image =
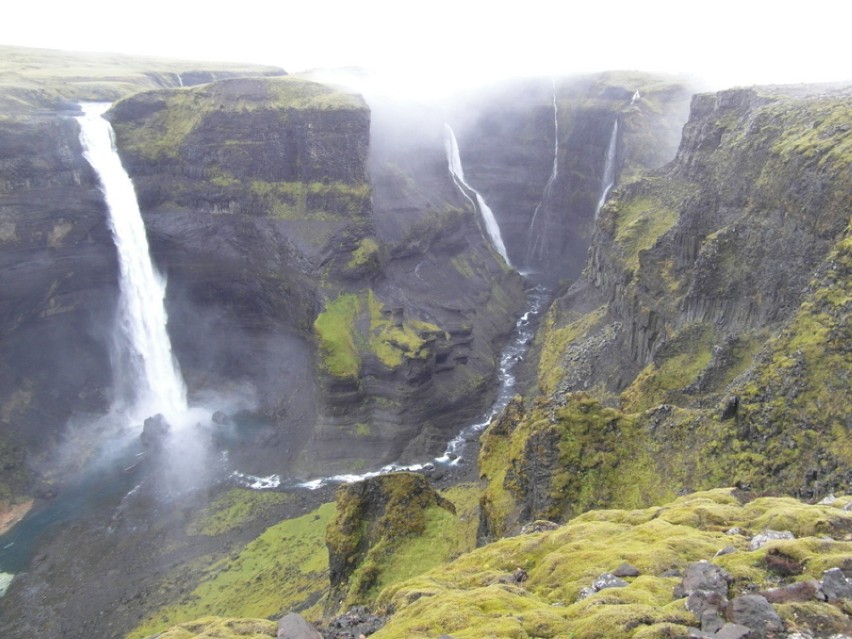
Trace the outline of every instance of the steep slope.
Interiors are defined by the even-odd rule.
[[[490,483],[485,498],[484,535],[500,534],[538,516],[558,518],[600,505],[638,505],[682,491],[735,483],[812,497],[849,485],[852,451],[849,447],[849,233],[850,137],[847,124],[852,101],[845,90],[811,90],[747,89],[696,96],[676,160],[667,167],[618,190],[603,212],[584,275],[554,306],[538,339],[540,399],[517,405],[484,438],[482,468]]]

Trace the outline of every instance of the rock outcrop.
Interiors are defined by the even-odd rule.
[[[494,445],[486,433],[482,463],[493,511],[524,513],[512,527],[538,517],[552,518],[598,505],[641,504],[675,495],[678,491],[729,483],[814,497],[850,482],[848,359],[850,280],[848,186],[852,181],[848,127],[842,122],[850,113],[850,98],[843,90],[812,88],[810,92],[791,89],[746,89],[696,96],[677,157],[670,165],[617,190],[603,210],[584,274],[554,305],[537,339],[539,400],[529,400],[494,424]],[[504,488],[521,500],[498,507]],[[511,445],[500,444],[499,432],[514,431]]]

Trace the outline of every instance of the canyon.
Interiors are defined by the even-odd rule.
[[[107,101],[118,154],[135,187],[154,263],[165,276],[169,334],[193,404],[213,415],[203,429],[216,481],[165,497],[156,481],[162,459],[148,443],[94,510],[58,523],[0,600],[1,626],[9,636],[147,636],[206,614],[275,618],[292,609],[318,621],[360,604],[390,618],[382,636],[395,636],[393,610],[411,610],[419,587],[398,585],[482,546],[507,562],[499,545],[539,519],[562,524],[595,509],[643,509],[725,486],[816,501],[847,489],[852,478],[848,425],[850,111],[849,86],[754,87],[699,94],[678,80],[633,71],[522,80],[469,92],[443,107],[400,103],[268,69],[82,57],[79,78],[8,75],[2,93],[0,215],[0,499],[8,511],[37,500],[33,512],[66,499],[103,452],[104,431],[85,426],[116,405],[110,339],[118,295],[118,262],[97,178],[84,159],[77,133],[78,102]],[[392,463],[424,474],[392,473],[340,488],[299,489],[305,480],[373,471]],[[489,415],[496,398],[498,413],[473,433],[462,457],[434,462],[458,433]],[[204,585],[255,565],[224,604]],[[286,526],[292,560],[265,556],[272,529]],[[852,526],[840,500],[826,516],[839,544]],[[522,326],[529,332],[508,373],[501,355]],[[690,508],[735,503],[720,492],[677,507]],[[8,58],[34,56],[49,69],[53,54],[10,49]],[[136,441],[143,425],[131,422],[118,430]],[[270,477],[266,492],[237,486]],[[483,636],[471,620],[456,637]],[[689,625],[678,615],[644,622]],[[441,634],[440,621],[429,617],[427,633]],[[266,574],[275,564],[289,579]],[[525,628],[520,636],[554,636]]]

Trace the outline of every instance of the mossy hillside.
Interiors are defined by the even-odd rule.
[[[248,489],[234,488],[220,495],[187,525],[186,534],[193,536],[199,535],[214,536],[224,534],[236,528],[244,525],[249,520],[261,518],[276,506],[294,501],[292,495],[286,493],[266,492]]]
[[[703,323],[696,323],[685,327],[676,335],[667,340],[654,355],[655,361],[650,364],[634,379],[632,384],[621,395],[621,408],[627,412],[640,412],[661,404],[671,403],[684,406],[689,404],[688,391],[712,360],[712,348],[718,339],[713,327]]]
[[[394,613],[375,638],[432,637],[446,633],[461,639],[479,637],[680,637],[699,622],[672,593],[680,579],[661,576],[667,569],[683,570],[688,563],[708,558],[732,571],[735,577],[731,597],[748,587],[768,588],[793,579],[820,578],[827,566],[837,566],[852,550],[852,542],[822,540],[824,534],[841,534],[852,526],[852,515],[839,507],[850,499],[842,498],[834,506],[810,506],[794,500],[766,498],[742,505],[729,488],[685,496],[665,505],[639,510],[604,510],[585,513],[556,530],[499,540],[412,580],[385,589],[378,602]],[[579,601],[580,590],[624,561],[636,566],[641,572],[627,587],[607,589]],[[748,537],[724,534],[733,526],[756,532],[782,522],[800,538],[790,542],[775,542],[757,551],[748,551]],[[766,567],[766,552],[785,546],[806,567],[801,575],[783,579]],[[777,606],[788,625],[807,626],[796,615],[796,606]],[[819,608],[820,615],[837,620],[843,613],[832,605],[815,601],[807,605]],[[516,584],[506,578],[520,566],[528,573],[528,580]],[[714,559],[716,551],[733,543],[737,552]]]
[[[102,53],[78,52],[30,48],[2,45],[0,49],[0,99],[5,114],[36,108],[55,108],[61,101],[113,101],[132,93],[166,87],[179,87],[182,81],[188,84],[212,80],[218,77],[283,75],[284,71],[276,67],[222,62],[203,62]]]
[[[472,526],[474,521],[471,490],[458,489],[453,493],[463,510],[460,517],[453,503],[433,490],[422,475],[403,472],[384,475],[341,487],[337,495],[337,515],[327,528],[326,537],[330,560],[332,593],[329,611],[353,605],[370,603],[384,587],[423,572],[473,547]]]
[[[408,359],[427,359],[432,356],[432,347],[437,339],[446,339],[444,332],[436,325],[413,318],[398,318],[388,310],[371,289],[356,293],[345,293],[328,302],[315,321],[314,330],[318,340],[321,368],[330,375],[340,378],[358,378],[364,357],[373,357],[385,368],[392,371],[399,367]]]
[[[565,374],[565,368],[562,363],[572,343],[580,337],[588,335],[601,326],[606,316],[606,306],[604,305],[592,312],[582,315],[578,313],[567,313],[567,318],[563,317],[558,308],[552,307],[548,312],[537,334],[536,350],[541,354],[538,359],[537,382],[539,391],[546,396],[554,393],[561,383]]]
[[[852,235],[847,231],[823,265],[793,319],[768,345],[749,372],[730,391],[738,398],[739,408],[731,429],[720,445],[733,447],[744,441],[751,442],[742,448],[753,456],[753,470],[744,477],[744,481],[758,481],[767,475],[786,485],[804,485],[819,493],[849,481],[852,462],[848,416],[852,410],[848,390],[852,359],[846,346],[852,337],[848,319],[852,305]]]
[[[277,636],[277,622],[264,619],[228,618],[217,617],[204,617],[193,621],[180,624],[156,635],[157,639],[264,639]]]
[[[481,534],[487,539],[494,539],[517,531],[523,523],[539,519],[560,521],[591,508],[607,506],[639,507],[674,496],[680,487],[673,484],[681,477],[659,476],[657,465],[658,443],[647,434],[643,416],[631,415],[603,406],[588,394],[575,392],[552,404],[542,402],[523,408],[518,400],[483,433],[480,455],[480,474],[487,483],[483,491]]]
[[[360,97],[324,85],[290,76],[276,78],[243,78],[227,80],[179,90],[161,90],[133,96],[131,100],[118,102],[113,108],[116,113],[112,116],[122,151],[150,160],[166,160],[178,158],[187,139],[195,131],[201,129],[208,118],[220,119],[235,115],[245,116],[260,113],[272,115],[266,126],[275,123],[284,128],[299,112],[366,112],[366,106]],[[235,138],[224,141],[247,152],[263,143],[262,139],[250,137],[246,139]]]
[[[301,611],[309,617],[316,618],[320,615],[315,607],[328,590],[328,553],[323,542],[324,530],[335,514],[335,504],[329,503],[308,514],[275,524],[232,556],[219,560],[207,568],[201,581],[194,590],[172,604],[155,612],[127,636],[132,639],[140,639],[175,625],[213,614],[231,617],[275,617],[292,610]]]

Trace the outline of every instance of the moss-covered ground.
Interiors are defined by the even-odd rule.
[[[788,581],[822,577],[822,571],[852,557],[852,542],[842,539],[852,528],[852,515],[840,508],[851,499],[842,497],[832,506],[809,506],[792,499],[762,498],[742,505],[729,488],[682,496],[667,505],[638,510],[604,510],[587,512],[556,530],[503,539],[465,555],[422,576],[386,589],[379,597],[379,604],[394,612],[386,626],[374,635],[378,639],[434,637],[444,633],[459,639],[493,637],[605,637],[609,638],[685,636],[688,626],[698,626],[698,621],[673,594],[679,578],[666,576],[670,570],[683,570],[689,562],[708,559],[729,570],[734,577],[731,596],[753,587],[766,588]],[[612,571],[623,561],[634,565],[642,573],[625,587],[604,590],[580,600],[580,591],[601,574]],[[797,540],[775,542],[756,551],[748,551],[748,537],[724,533],[734,526],[756,533],[765,528],[784,528],[796,534]],[[800,575],[783,580],[766,568],[766,554],[775,549],[794,556],[806,567]],[[843,628],[844,608],[815,601],[809,604]],[[777,606],[790,624],[798,623],[795,606]],[[529,579],[517,584],[505,578],[519,567],[525,570]],[[736,552],[713,559],[716,551],[733,544]],[[822,537],[830,533],[842,540],[831,541]]]
[[[323,540],[326,527],[335,514],[335,504],[329,503],[308,514],[273,525],[239,551],[210,565],[197,587],[180,600],[156,612],[127,636],[140,639],[172,626],[210,615],[226,615],[230,617],[275,617],[292,610],[301,611],[308,616],[318,616],[316,607],[328,590],[328,554]],[[212,524],[209,512],[198,524],[208,532]],[[226,494],[219,506],[224,506],[229,500]],[[177,634],[176,637],[195,636]]]

